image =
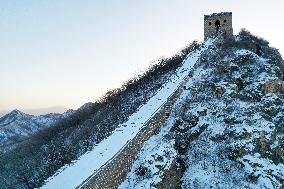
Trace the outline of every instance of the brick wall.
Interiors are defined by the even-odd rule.
[[[126,177],[128,172],[130,172],[132,165],[135,160],[145,141],[147,141],[150,137],[154,135],[156,130],[159,129],[169,116],[173,106],[178,97],[181,93],[186,82],[188,81],[189,77],[187,77],[180,85],[176,91],[170,96],[165,104],[161,108],[146,124],[132,140],[125,146],[121,150],[118,154],[97,171],[83,183],[77,188],[88,189],[114,189],[118,187]]]
[[[145,125],[137,134],[134,138],[125,145],[117,154],[98,170],[91,175],[88,179],[76,188],[85,189],[114,189],[118,187],[125,179],[128,173],[130,172],[132,165],[136,159],[139,152],[143,146],[144,142],[154,135],[156,130],[160,128],[165,122],[169,116],[174,104],[182,92],[185,88],[184,87],[191,77],[190,73],[181,83],[176,91],[168,98],[166,103],[162,105],[159,110]],[[231,22],[229,19],[229,23]]]

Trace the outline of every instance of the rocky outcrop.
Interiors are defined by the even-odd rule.
[[[180,166],[176,159],[172,162],[172,163],[169,169],[168,170],[164,170],[164,173],[160,182],[153,186],[156,187],[158,189],[180,189],[181,187],[181,183],[182,171]]]
[[[262,87],[262,89],[263,93],[267,94],[268,93],[283,94],[284,92],[284,83],[283,81],[278,79],[279,80],[275,80],[267,81]]]
[[[131,169],[131,167],[143,145],[149,138],[155,134],[155,131],[159,129],[165,122],[169,116],[174,104],[183,90],[184,85],[189,79],[189,77],[185,77],[187,78],[181,83],[176,91],[169,97],[167,102],[161,108],[148,122],[134,138],[122,149],[120,151],[114,158],[109,161],[91,176],[87,180],[81,184],[80,188],[85,189],[100,189],[104,188],[111,189],[117,188],[125,178],[127,174]],[[141,177],[145,177],[149,173],[150,175],[151,171],[147,167],[140,165],[134,172]],[[158,156],[153,159],[158,162],[160,158],[164,158],[162,156]]]

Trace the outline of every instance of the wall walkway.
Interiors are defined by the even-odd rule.
[[[184,86],[189,79],[188,75],[183,82],[179,86],[177,90],[170,96],[165,104],[163,104],[159,111],[152,117],[133,139],[124,146],[116,155],[78,187],[78,188],[83,189],[114,189],[118,187],[126,177],[127,173],[131,170],[132,165],[135,160],[145,141],[147,141],[150,137],[154,135],[156,130],[160,128],[169,116],[173,106],[176,101],[184,89]]]

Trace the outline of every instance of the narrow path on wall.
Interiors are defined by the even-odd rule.
[[[201,54],[213,44],[214,40],[212,39],[208,39],[199,50],[196,51],[189,54],[181,67],[177,69],[176,73],[172,75],[168,83],[165,84],[148,102],[143,105],[133,114],[129,117],[128,121],[118,127],[113,133],[113,134],[101,142],[91,151],[83,155],[76,161],[72,164],[64,167],[53,176],[48,179],[46,183],[42,188],[45,189],[60,189],[64,188],[69,189],[78,187],[82,183],[102,167],[109,162],[130,142],[145,125],[167,101],[167,100],[178,88],[182,82],[188,75],[189,72],[199,58]]]

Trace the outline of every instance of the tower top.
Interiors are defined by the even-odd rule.
[[[232,17],[232,12],[222,12],[220,13],[215,13],[208,15],[204,15],[204,37],[205,41],[208,37],[215,37],[220,34],[225,35],[223,36],[228,37],[233,36]]]

